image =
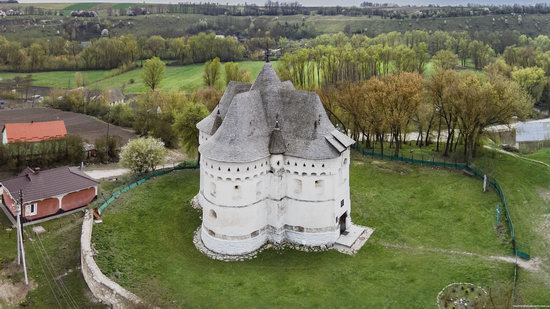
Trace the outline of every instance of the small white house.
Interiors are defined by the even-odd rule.
[[[343,243],[350,247],[365,233],[366,229],[352,224],[349,182],[350,148],[354,141],[336,129],[327,116],[319,97],[316,93],[296,90],[291,82],[280,81],[271,65],[267,63],[253,85],[231,82],[215,110],[197,125],[200,132],[200,190],[197,199],[203,213],[200,237],[205,247],[215,253],[226,255],[242,255],[256,251],[267,243],[280,244],[286,242],[306,246],[330,246]]]
[[[540,148],[550,146],[550,118],[545,118],[547,119],[543,119],[518,123],[515,128],[516,134],[516,142],[518,147],[520,151],[531,151],[536,150]]]

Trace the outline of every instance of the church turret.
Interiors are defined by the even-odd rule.
[[[269,144],[269,150],[270,154],[274,155],[279,154],[284,154],[286,150],[286,147],[284,139],[281,131],[279,126],[279,122],[277,121],[276,120],[275,127],[271,134]]]
[[[218,129],[221,125],[222,124],[222,120],[220,112],[220,111],[219,107],[215,118],[210,134],[211,136],[215,134]]]
[[[220,254],[226,257],[245,255],[260,249],[267,243],[281,244],[286,242],[312,247],[331,247],[342,237],[348,239],[362,235],[363,229],[351,224],[351,203],[349,191],[349,159],[350,147],[355,141],[336,129],[330,121],[318,95],[312,92],[298,91],[290,83],[281,81],[270,63],[266,63],[252,86],[230,83],[216,110],[197,125],[202,137],[199,149],[201,156],[201,182],[197,202],[203,212],[197,248],[208,254]]]

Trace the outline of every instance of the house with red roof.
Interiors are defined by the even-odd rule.
[[[20,123],[6,123],[2,130],[2,144],[5,144],[21,142],[38,142],[51,140],[62,139],[67,136],[67,130],[63,120],[57,120],[55,121]]]
[[[40,171],[27,168],[20,174],[16,177],[0,181],[1,207],[12,222],[15,222],[16,212],[16,206],[19,202],[21,192],[23,202],[22,213],[22,219],[23,223],[51,217],[53,217],[85,207],[95,199],[98,193],[98,182],[86,174],[79,167],[69,167],[65,166],[52,169]]]

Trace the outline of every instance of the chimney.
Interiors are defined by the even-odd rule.
[[[81,171],[85,170],[84,169],[84,165],[83,161],[81,161],[80,168]]]

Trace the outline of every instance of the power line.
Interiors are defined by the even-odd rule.
[[[50,282],[49,278],[47,274],[42,261],[39,257],[39,255],[36,251],[36,247],[32,240],[31,241],[31,245],[33,248],[34,255],[35,255],[41,268],[42,272],[44,275],[46,279],[46,281],[51,290],[54,297],[59,306],[59,308],[63,308],[62,307],[61,303],[53,287]]]
[[[54,276],[54,268],[48,253],[47,252],[39,235],[40,234],[36,234],[36,238],[38,239],[38,244],[39,248],[41,248],[44,255],[45,256],[43,256],[47,267],[49,264],[49,268],[53,279],[56,284],[59,284],[61,291],[65,293],[65,297],[69,299],[68,300],[69,306],[73,305],[76,308],[78,308],[78,305],[67,288],[62,280],[57,280]]]

